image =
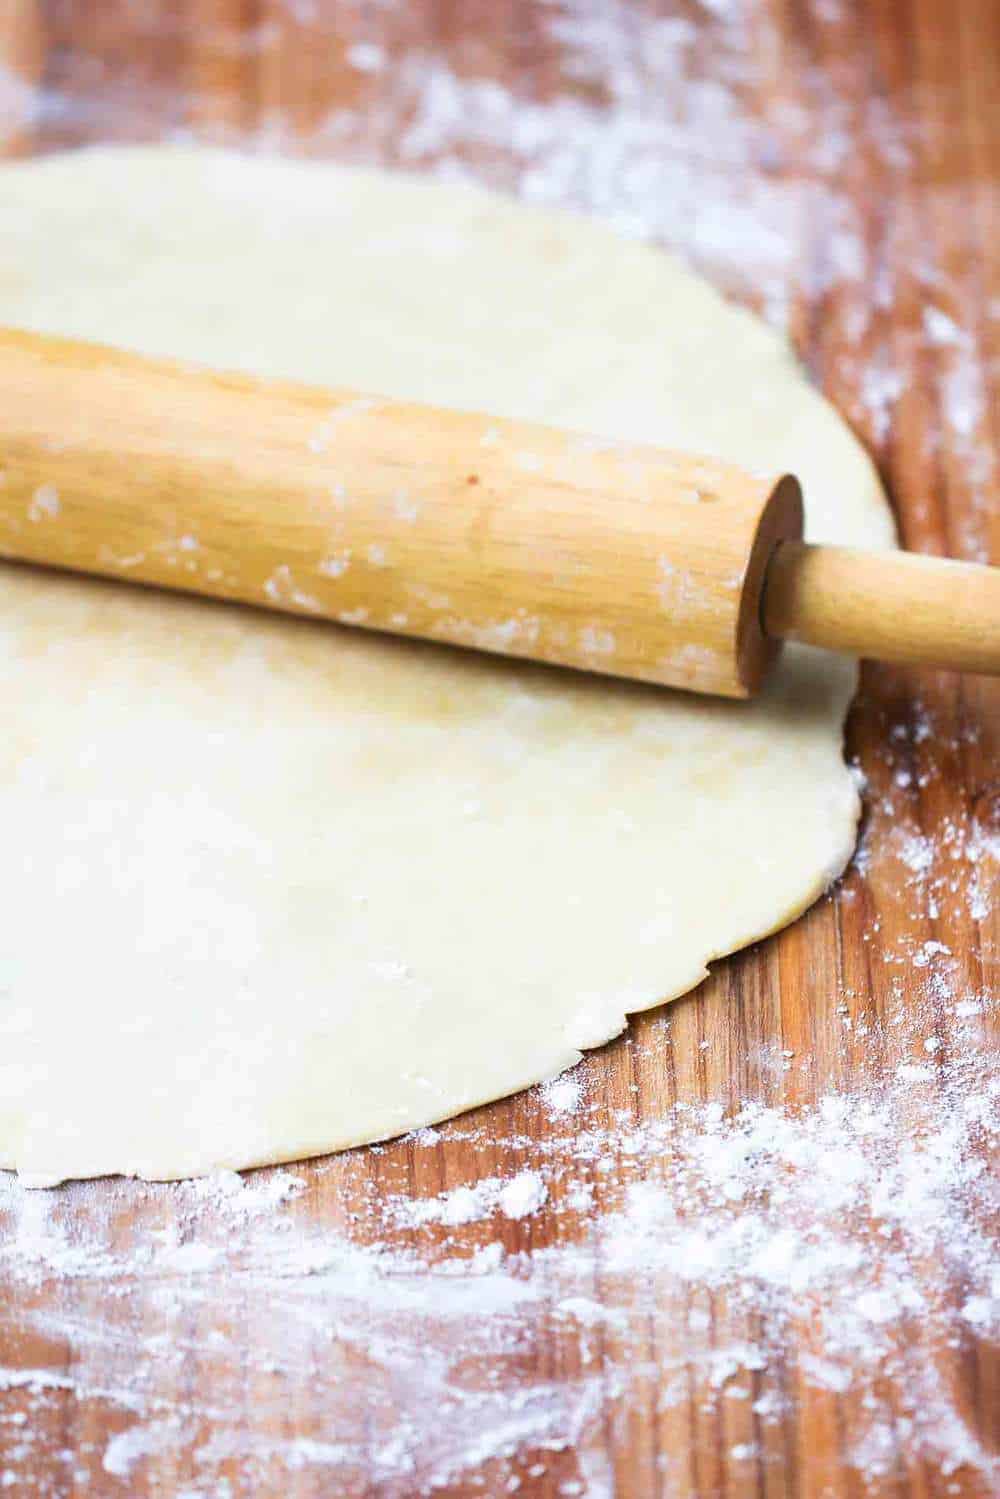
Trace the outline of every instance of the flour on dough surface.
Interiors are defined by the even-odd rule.
[[[841,757],[841,722],[856,682],[853,664],[791,650],[764,698],[751,706],[705,700],[7,566],[0,575],[0,668],[9,732],[0,748],[5,930],[0,942],[0,1162],[48,1177],[126,1172],[163,1178],[302,1156],[398,1133],[551,1075],[623,1028],[625,1014],[690,990],[711,960],[793,919],[843,866],[853,845],[858,793]],[[172,148],[104,149],[0,168],[0,321],[228,366],[519,416],[714,454],[769,471],[792,468],[805,483],[810,535],[854,544],[891,545],[892,525],[871,462],[772,333],[664,256],[584,220],[527,209],[477,191],[340,168]],[[347,495],[336,493],[335,442],[331,443],[331,548]],[[178,565],[197,569],[197,537],[174,536]],[[419,522],[419,493],[399,497]]]

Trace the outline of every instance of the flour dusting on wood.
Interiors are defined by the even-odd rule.
[[[17,1299],[0,1313],[0,1422],[8,1422],[1,1481],[14,1488],[68,1391],[82,1414],[92,1403],[114,1411],[115,1433],[101,1451],[66,1452],[66,1468],[123,1480],[166,1459],[182,1461],[195,1495],[223,1495],[233,1470],[249,1486],[275,1484],[304,1466],[321,1467],[338,1486],[373,1476],[385,1495],[429,1494],[463,1478],[498,1493],[526,1468],[561,1464],[587,1495],[611,1494],[603,1457],[604,1414],[622,1427],[641,1380],[654,1371],[663,1419],[695,1397],[725,1439],[730,1463],[757,1460],[768,1429],[780,1424],[794,1394],[773,1374],[780,1350],[810,1389],[850,1398],[856,1419],[849,1459],[861,1488],[917,1455],[943,1469],[994,1473],[927,1352],[940,1340],[1000,1335],[1000,1265],[990,1232],[1000,1205],[988,1161],[1000,1142],[1000,1071],[982,1060],[983,1001],[950,1004],[946,1057],[922,1035],[933,984],[900,1009],[919,1063],[803,1108],[679,1102],[651,1121],[586,1105],[581,1091],[546,1136],[498,1139],[488,1126],[464,1121],[411,1136],[407,1153],[389,1151],[379,1197],[365,1196],[358,1156],[324,1162],[302,1174],[283,1169],[163,1186],[104,1181],[39,1194],[2,1178],[0,1266]],[[407,1184],[409,1158],[420,1172],[444,1137],[460,1141],[485,1170],[437,1195],[416,1196]],[[525,1374],[524,1355],[544,1333],[572,1378]],[[308,1400],[317,1413],[314,1440],[281,1437],[281,1410]],[[533,1095],[538,1113],[551,1112],[550,1094],[598,1080],[597,1060]],[[670,1021],[657,1020],[644,1043],[669,1064]],[[185,1373],[197,1369],[211,1408],[185,1398]],[[500,1179],[490,1169],[498,1148],[521,1165]],[[547,1214],[547,1243],[533,1245],[531,1219]],[[355,1411],[369,1411],[369,1432],[360,1443]],[[713,1332],[724,1307],[727,1338]]]

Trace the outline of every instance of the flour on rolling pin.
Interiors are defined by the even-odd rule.
[[[0,377],[8,393],[0,418],[5,483],[0,491],[0,557],[105,576],[567,667],[731,698],[756,696],[788,639],[862,657],[1000,674],[1000,569],[915,555],[804,542],[801,487],[791,474],[760,475],[713,457],[574,433],[533,422],[195,367],[190,361],[155,360],[106,345],[0,329]],[[398,507],[400,474],[420,499],[415,512]]]

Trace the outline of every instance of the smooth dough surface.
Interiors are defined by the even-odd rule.
[[[842,868],[853,846],[859,796],[841,755],[841,723],[855,684],[854,665],[790,651],[764,700],[749,706],[715,702],[7,566],[0,569],[0,808],[3,923],[0,933],[0,1163],[46,1178],[126,1172],[159,1178],[307,1156],[435,1121],[553,1074],[622,1029],[627,1014],[690,990],[712,960],[793,919]],[[593,223],[512,204],[475,190],[322,165],[168,148],[101,150],[0,168],[0,321],[236,367],[523,416],[800,473],[808,500],[811,536],[889,546],[893,526],[870,461],[773,333],[667,258]]]

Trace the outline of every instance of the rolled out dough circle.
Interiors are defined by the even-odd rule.
[[[696,986],[710,961],[792,920],[843,867],[853,844],[859,797],[841,757],[841,723],[855,684],[854,665],[791,651],[765,699],[751,706],[712,702],[5,566],[0,575],[2,930],[0,937],[0,1163],[53,1178],[120,1172],[163,1178],[307,1156],[430,1123],[553,1074],[622,1029],[627,1015]],[[799,472],[808,498],[810,534],[852,544],[891,545],[892,526],[873,468],[840,419],[808,385],[779,338],[663,255],[590,222],[522,207],[473,190],[321,165],[157,148],[100,150],[0,169],[0,321],[269,373],[518,415]],[[197,539],[165,538],[181,565],[197,566]],[[59,525],[44,506],[35,523]]]

